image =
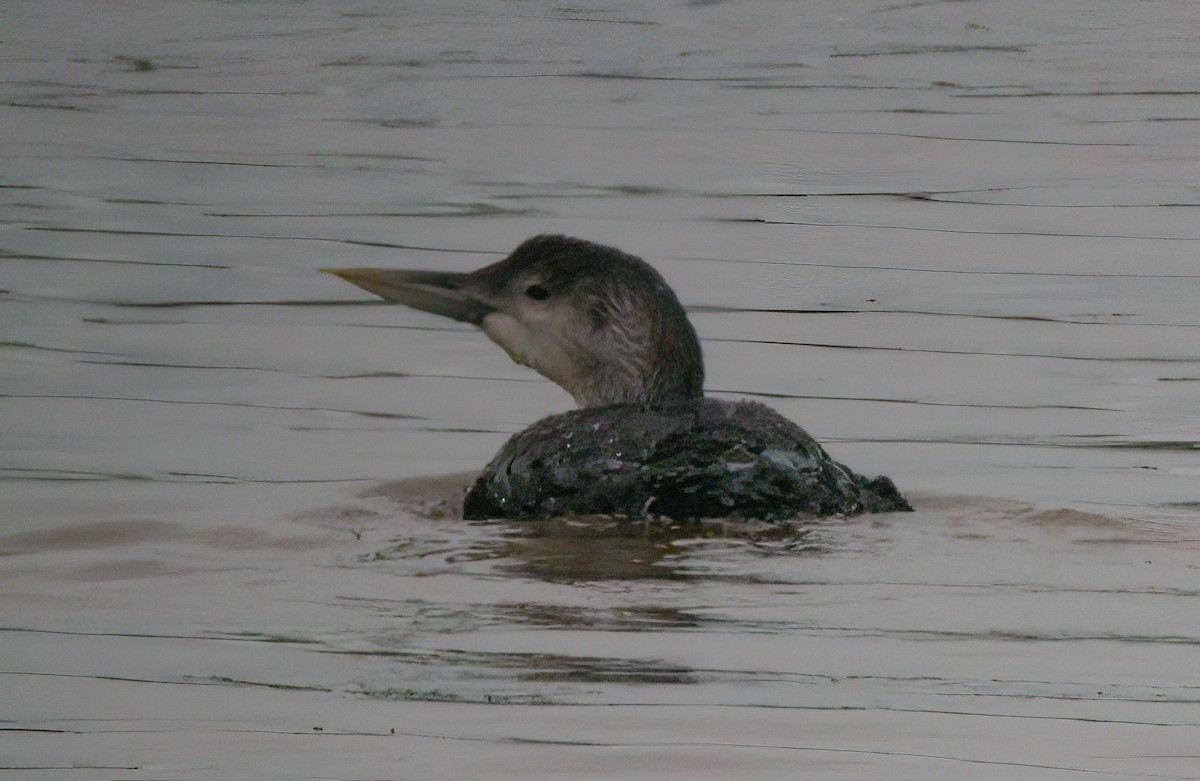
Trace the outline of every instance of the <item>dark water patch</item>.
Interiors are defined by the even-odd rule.
[[[603,607],[527,602],[484,603],[480,602],[436,602],[420,599],[396,599],[348,596],[338,596],[336,602],[392,619],[417,622],[424,632],[435,632],[440,635],[476,632],[486,628],[522,626],[573,631],[627,632],[694,631],[743,632],[780,634],[806,628],[793,622],[740,620],[729,617],[708,616],[696,611],[649,604]],[[815,679],[825,676],[809,676]]]
[[[395,379],[406,378],[414,376],[405,372],[387,371],[380,371],[345,375],[322,375],[322,379],[340,380],[347,379]]]
[[[230,407],[236,408],[281,410],[288,411],[311,411],[355,415],[373,418],[416,420],[423,420],[423,417],[399,413],[342,409],[335,408],[276,405],[245,402],[231,402],[200,400],[174,399],[76,394],[0,394],[0,399],[54,399],[107,401],[183,405]]]
[[[125,65],[129,71],[138,72],[150,72],[158,70],[158,66],[148,59],[124,55],[118,55],[113,58],[114,62]]]
[[[170,201],[155,199],[110,198],[105,198],[100,201],[107,204],[122,205],[172,206],[187,206],[191,207],[202,206],[201,202]]]
[[[1011,315],[921,310],[883,309],[823,309],[743,307],[716,305],[693,305],[685,307],[688,312],[721,314],[728,313],[807,315],[856,315],[860,314],[947,317],[1029,322],[1039,322],[1079,325],[1123,325],[1156,326],[1160,324],[1130,323],[1106,320],[1076,320],[1047,316],[1021,315]],[[1173,327],[1180,327],[1176,324],[1161,324]],[[1113,313],[1110,317],[1120,317],[1121,315]]]
[[[712,262],[717,263],[741,263],[761,265],[808,267],[847,270],[871,270],[914,273],[1011,276],[1028,277],[1097,278],[1158,279],[1191,279],[1200,278],[1200,274],[1166,274],[1063,272],[1039,271],[927,268],[912,266],[896,266],[873,264],[846,264],[791,260],[771,260],[748,258],[700,257],[676,257],[675,260]],[[868,226],[822,223],[809,223],[813,227],[866,227],[887,228],[891,226]],[[729,218],[733,221],[757,222],[761,220]],[[775,223],[780,224],[805,224],[801,223]],[[911,230],[927,230],[917,228]]]
[[[205,212],[204,216],[222,218],[303,218],[382,217],[388,218],[405,217],[483,217],[500,215],[515,216],[538,214],[539,210],[506,208],[485,202],[459,203],[438,203],[434,202],[423,208],[406,211],[325,212],[299,213],[266,213],[256,212],[242,213],[220,212]]]
[[[497,705],[552,705],[563,704],[554,701],[541,694],[520,692],[486,693],[471,695],[463,693],[447,692],[436,689],[417,689],[411,688],[393,688],[378,690],[366,690],[360,689],[357,693],[370,699],[378,699],[423,702],[446,702]]]
[[[96,60],[88,58],[72,58],[70,62],[84,64],[105,64],[114,63],[125,66],[127,72],[153,72],[169,70],[200,70],[202,66],[196,65],[172,63],[159,58],[153,59],[128,55],[118,55],[109,60]]]
[[[312,152],[306,153],[306,157],[323,158],[358,159],[427,162],[444,162],[445,158],[411,155],[360,152],[362,153],[340,152],[336,153],[330,152]]]
[[[251,631],[221,631],[212,633],[210,639],[219,640],[248,641],[248,642],[278,644],[310,646],[324,646],[324,642],[308,637],[297,635]]]
[[[406,420],[425,420],[425,417],[406,414],[384,412],[358,411],[346,411],[353,414],[371,418]],[[343,411],[341,410],[330,410],[333,411]],[[313,408],[318,410],[321,408]]]
[[[528,189],[535,186],[545,188],[536,192],[512,193],[494,196],[495,200],[551,199],[586,199],[606,197],[660,197],[683,196],[715,198],[728,197],[724,193],[695,191],[647,185],[620,184],[608,186],[595,184],[571,182],[556,182],[549,185],[532,185],[526,182],[491,180],[477,180],[464,182],[494,188],[515,188]]]
[[[919,109],[917,108],[882,108],[880,109],[874,109],[864,110],[863,113],[874,113],[920,115],[949,116],[976,116],[979,112],[968,112],[945,110]]]
[[[930,679],[922,681],[934,689],[930,694],[937,697],[1008,698],[1031,700],[1076,702],[1081,701],[1104,702],[1170,704],[1192,704],[1198,702],[1196,686],[1167,686],[1124,684],[1101,681],[1081,682],[1077,681],[1005,679],[996,678],[989,681],[977,681]],[[1084,716],[1058,716],[1039,713],[1011,713],[972,712],[959,714],[1004,718],[1064,719],[1074,721],[1165,726],[1181,726],[1179,722],[1157,722]],[[900,710],[915,712],[943,712],[933,709],[917,709],[905,708]],[[869,680],[875,676],[862,676]]]
[[[32,300],[74,304],[99,305],[127,309],[143,309],[147,310],[234,307],[365,307],[398,306],[394,302],[372,299],[351,300],[335,299],[275,300],[203,300],[181,301],[122,301],[33,295],[21,297]],[[344,327],[449,332],[465,332],[465,328],[450,326],[429,326],[401,324],[346,323]],[[199,322],[186,320],[169,321],[159,320],[112,320],[108,318],[89,317],[81,318],[82,322],[117,325],[168,324],[179,324]],[[36,346],[12,342],[0,342],[0,346]],[[95,353],[97,351],[61,350],[71,352]],[[0,290],[0,294],[12,292]]]
[[[401,59],[383,59],[361,55],[354,55],[349,57],[319,62],[318,67],[399,67],[403,68],[416,67],[422,67],[438,63],[439,61],[431,59],[419,59],[415,58]]]
[[[479,669],[483,676],[493,678],[506,677],[519,682],[661,684],[694,684],[701,681],[695,669],[661,660],[567,655],[563,654],[468,651],[448,649],[426,650],[417,649],[411,650],[383,649],[363,650],[323,649],[321,653],[386,659],[417,667],[431,667],[446,671]],[[364,690],[362,694],[382,696],[383,691],[372,692]]]
[[[924,92],[931,91],[941,86],[936,84],[930,87],[923,87],[888,85],[843,84],[806,84],[771,82],[747,82],[749,83],[718,85],[723,88],[743,89],[784,90],[879,91],[901,91]]]
[[[1076,361],[1155,363],[1193,363],[1200,362],[1200,357],[1121,356],[1089,356],[1040,353],[1006,352],[918,348],[872,345],[856,345],[804,342],[785,340],[767,340],[732,338],[706,338],[701,341],[723,343],[743,343],[846,350],[859,350],[937,354],[988,356],[992,357],[1035,358]]]
[[[676,608],[661,606],[629,606],[599,609],[585,608],[575,605],[555,605],[543,603],[503,603],[491,607],[497,616],[503,619],[505,623],[550,628],[590,631],[613,631],[624,632],[696,629],[711,622],[705,620],[697,614]]]
[[[15,252],[8,250],[0,249],[0,261],[7,260],[30,260],[64,262],[95,263],[160,267],[197,268],[228,270],[231,266],[223,264],[182,262],[155,261],[69,256],[57,256]]]
[[[688,313],[738,313],[769,314],[810,315],[825,315],[862,314],[866,313],[875,314],[876,310],[835,310],[792,308],[773,308],[741,307],[718,305],[691,305],[684,307]]]
[[[30,350],[88,355],[115,355],[117,354],[104,351],[87,350],[67,348],[53,347],[24,342],[4,341],[0,341],[0,349],[6,348],[13,349],[26,349]],[[4,394],[0,394],[0,398],[4,398]]]
[[[918,200],[932,200],[934,196],[945,194],[1004,192],[1019,189],[1015,187],[982,187],[969,190],[893,191],[880,190],[849,192],[842,191],[790,192],[733,192],[721,190],[698,190],[694,188],[664,187],[652,185],[596,185],[589,182],[557,181],[552,186],[577,191],[569,194],[550,191],[526,194],[505,194],[496,198],[593,198],[601,194],[638,197],[643,196],[733,199],[732,198],[899,198]],[[474,180],[467,183],[489,187],[505,187],[526,188],[546,185],[531,185],[527,182],[502,180]]]
[[[381,127],[387,129],[425,129],[437,127],[437,121],[433,119],[397,118],[376,118],[330,118],[325,121]]]
[[[451,529],[439,528],[424,536],[410,536],[390,540],[384,547],[356,556],[356,562],[361,565],[396,563],[408,566],[438,567],[493,560],[501,557],[499,550],[501,543],[489,537],[465,537],[480,526],[469,521]],[[400,504],[425,519],[438,521],[462,519],[461,510],[456,508],[453,500],[430,499],[425,501],[415,500]]]
[[[765,581],[740,569],[726,573],[712,572],[692,555],[700,545],[709,557],[750,555],[754,558],[781,555],[798,556],[822,554],[828,551],[813,522],[801,519],[782,524],[734,519],[716,519],[693,523],[676,523],[666,519],[641,520],[615,516],[587,515],[538,520],[469,522],[454,528],[458,531],[488,530],[490,538],[474,533],[468,540],[450,539],[442,528],[437,537],[423,539],[414,537],[390,540],[384,547],[357,557],[360,564],[395,562],[410,567],[424,560],[453,564],[494,560],[494,571],[559,583],[580,583],[612,581],[705,579],[760,583]],[[475,475],[455,475],[447,481],[411,480],[385,484],[363,495],[389,497],[408,513],[435,521],[461,518],[464,491]]]
[[[812,128],[790,127],[784,129],[792,133],[820,133],[829,136],[878,136],[900,138],[915,138],[940,142],[970,142],[984,144],[1037,144],[1049,146],[1137,146],[1133,143],[1123,142],[1063,142],[1063,140],[1054,140],[1030,138],[984,138],[976,136],[933,136],[927,133],[902,133],[891,131],[854,131],[812,130]]]
[[[665,187],[646,185],[619,184],[610,186],[598,185],[586,185],[600,191],[622,196],[665,196],[679,194],[688,194],[688,191],[670,189]]]
[[[164,679],[92,674],[83,674],[40,672],[31,672],[0,670],[0,675],[9,676],[22,676],[107,681],[130,683],[144,683],[189,686],[213,686],[222,685],[210,680]]]
[[[595,17],[587,17],[570,15],[570,12],[582,12],[587,9],[559,9],[569,13],[550,15],[530,15],[518,14],[513,18],[533,19],[575,22],[645,26],[658,26],[658,22],[646,20],[618,19],[607,19]]]
[[[748,62],[743,66],[747,69],[766,69],[789,70],[803,69],[812,67],[806,63],[793,60],[783,60],[781,61],[770,61]],[[686,57],[701,54],[708,56],[719,54],[718,52],[709,50],[698,52],[681,52],[679,56]],[[724,2],[727,0],[718,0],[718,2]]]
[[[877,9],[873,9],[870,13],[886,13],[901,10],[908,10],[932,6],[978,2],[982,2],[985,0],[916,0],[913,2],[888,6]]]
[[[1010,53],[1015,54],[1027,54],[1031,45],[991,45],[985,44],[939,45],[931,44],[901,48],[857,52],[835,53],[828,55],[832,58],[860,58],[890,56],[904,56],[934,54]]]
[[[457,602],[435,602],[419,599],[396,599],[340,595],[336,597],[336,604],[367,611],[374,615],[381,616],[393,621],[402,621],[407,625],[412,624],[419,625],[424,633],[434,632],[440,636],[453,634],[474,633],[486,627],[502,625],[493,606],[483,603]]]
[[[422,59],[414,58],[392,58],[364,55],[356,55],[318,63],[322,67],[353,67],[357,66],[380,67],[423,67],[439,65],[520,64],[527,64],[528,60],[520,59],[493,58],[481,59],[479,53],[471,49],[442,50],[435,56]]]
[[[24,230],[51,232],[116,235],[133,235],[188,238],[208,238],[253,239],[299,241],[326,242],[340,244],[444,253],[469,254],[504,255],[504,250],[480,250],[398,244],[378,241],[368,241],[322,237],[257,234],[201,233],[118,229],[108,229],[42,226],[25,226]]]
[[[187,96],[241,96],[268,97],[301,96],[314,95],[319,93],[310,90],[296,91],[222,90],[178,89],[164,88],[127,88],[109,90],[107,94],[115,96],[154,96],[158,95]],[[139,158],[135,162],[193,162],[191,161],[159,160],[143,159]]]
[[[389,305],[389,302],[378,300],[307,299],[303,300],[207,300],[173,301],[132,302],[124,301],[106,301],[83,299],[73,299],[76,303],[99,304],[120,308],[141,309],[171,309],[225,307],[304,307],[347,306],[351,307]]]
[[[1020,187],[996,187],[992,188],[962,189],[931,191],[868,191],[846,192],[753,192],[731,193],[718,192],[706,193],[686,193],[694,196],[726,199],[735,198],[831,198],[883,198],[918,201],[942,204],[1035,208],[1040,209],[1148,208],[1175,207],[1197,207],[1200,203],[1108,203],[1104,204],[1050,203],[1011,201],[972,200],[965,198],[952,198],[947,196],[981,193],[1002,193],[1025,189]]]
[[[85,364],[123,366],[145,368],[186,369],[232,371],[253,371],[279,373],[286,373],[281,370],[264,367],[212,364],[175,364],[152,362],[143,362],[119,360],[103,360],[81,359],[75,362]]]
[[[348,300],[334,299],[283,300],[248,300],[136,301],[102,300],[45,296],[25,296],[32,300],[77,304],[99,305],[125,309],[144,309],[148,310],[231,307],[363,307],[396,306],[398,304],[377,299]],[[450,326],[430,326],[395,324],[345,323],[344,327],[447,332],[465,332],[466,328]],[[196,323],[201,321],[177,320],[126,320],[116,321],[105,318],[82,318],[84,322],[115,325],[170,324]],[[0,347],[6,345],[0,341]]]
[[[352,328],[409,331],[423,331],[457,333],[474,333],[468,328],[451,326],[432,326],[397,324],[392,323],[382,324],[360,323],[346,323],[345,327]],[[397,305],[390,302],[381,302],[385,305]],[[366,301],[361,303],[373,304],[378,302]]]
[[[427,373],[417,373],[386,371],[378,371],[355,374],[343,375],[321,375],[322,379],[340,380],[345,379],[451,379],[478,381],[541,384],[547,381],[538,377],[507,377],[487,375],[470,375]],[[436,429],[440,430],[468,430],[466,429]]]
[[[922,226],[896,225],[887,225],[867,223],[834,223],[776,220],[765,218],[719,218],[712,221],[721,222],[752,223],[774,225],[785,225],[824,228],[853,228],[975,235],[1063,237],[1072,238],[1137,240],[1142,241],[1200,241],[1200,237],[1158,236],[1151,235],[1078,233],[1043,231],[991,231],[964,229],[937,228]],[[1144,275],[1150,277],[1177,278],[1193,278],[1200,275]],[[1087,274],[1062,276],[1093,276]],[[1142,275],[1114,275],[1118,276],[1144,276]],[[1005,273],[1003,272],[976,272],[980,273]]]
[[[287,427],[287,430],[295,432],[354,432],[371,433],[400,432],[412,429],[395,427],[390,428],[377,426],[365,427],[325,425],[294,425]]]
[[[499,549],[503,558],[513,559],[516,563],[500,568],[515,574],[527,575],[550,582],[567,583],[612,580],[683,580],[687,577],[670,563],[669,556],[677,552],[669,539],[642,536],[633,522],[623,519],[556,519],[553,523],[541,522],[531,529],[523,530]]]
[[[1125,124],[1148,123],[1181,123],[1200,122],[1200,117],[1142,117],[1144,118],[1124,119],[1097,119],[1081,120],[1088,124]]]
[[[1023,405],[1017,404],[994,404],[967,402],[943,402],[913,399],[904,399],[880,397],[861,397],[793,394],[774,392],[756,391],[745,389],[720,389],[706,388],[706,392],[765,398],[851,401],[862,401],[897,404],[905,404],[927,406],[970,408],[1038,410],[1053,409],[1115,412],[1124,412],[1120,409],[1072,405],[1040,404]]]
[[[369,699],[374,699],[421,702],[450,702],[457,703],[472,702],[461,693],[445,692],[439,689],[420,689],[409,687],[394,687],[382,689],[359,689],[356,693]],[[507,705],[516,704],[508,699],[506,695],[484,694],[482,702],[493,704],[493,696],[498,698],[494,703]],[[538,704],[545,705],[550,703],[538,695],[529,695],[526,704]],[[480,700],[474,703],[479,704]]]
[[[160,482],[185,482],[235,484],[299,485],[316,484],[332,484],[364,482],[363,478],[343,478],[299,479],[295,478],[279,479],[252,478],[241,476],[210,473],[200,473],[177,471],[166,472],[168,476],[187,478],[183,481],[170,481],[156,480]]]
[[[763,80],[758,77],[697,77],[653,75],[614,71],[608,72],[584,71],[568,75],[572,78],[598,80],[673,82],[684,82],[717,83],[721,84],[734,83],[738,84]]]
[[[696,579],[759,582],[756,576],[740,571],[724,574],[707,570],[689,557],[697,544],[730,545],[721,552],[732,555],[819,555],[827,551],[811,524],[803,520],[774,524],[736,519],[718,519],[692,523],[676,523],[666,519],[646,520],[606,516],[576,516],[507,523],[507,534],[499,548],[503,558],[516,563],[500,565],[499,570],[535,577],[549,582],[570,583],[623,580],[653,580],[684,581]]]
[[[991,314],[963,312],[895,309],[824,309],[741,307],[714,305],[695,305],[684,307],[688,312],[722,314],[731,313],[806,315],[891,315],[960,318],[1062,324],[1066,325],[1160,327],[1178,328],[1183,327],[1200,327],[1200,323],[1194,324],[1129,322],[1111,318],[1119,318],[1132,316],[1119,313],[1112,313],[1102,316],[1094,316],[1101,319],[1076,319],[1048,316]]]
[[[913,193],[903,197],[913,200],[920,200],[938,203],[961,205],[972,205],[992,207],[1014,207],[1044,209],[1103,209],[1120,208],[1124,209],[1141,208],[1189,207],[1198,207],[1200,203],[1171,203],[1167,202],[1153,203],[1120,203],[1092,204],[1072,203],[1064,204],[1018,201],[987,201],[938,197],[931,195]],[[1000,192],[1005,188],[997,188],[989,192]]]
[[[90,158],[96,160],[108,160],[124,162],[138,162],[189,165],[226,166],[265,168],[313,168],[317,166],[302,164],[267,163],[215,160],[194,160],[167,158],[159,158],[120,156],[109,156],[97,155]]]
[[[0,632],[38,634],[103,638],[116,638],[180,640],[215,641],[229,641],[250,640],[260,642],[259,638],[234,634],[227,636],[218,636],[199,634],[172,634],[121,632],[70,630],[4,626],[0,626]]]
[[[967,631],[851,626],[811,626],[809,632],[821,634],[827,633],[849,637],[884,637],[923,642],[995,641],[1021,643],[1091,643],[1095,642],[1114,643],[1185,645],[1200,645],[1200,636],[1176,634],[1151,635],[1147,634],[1048,632],[1028,632],[994,629],[984,629],[977,631]]]
[[[59,102],[57,97],[46,96],[45,102],[31,102],[15,100],[5,101],[0,101],[0,105],[15,108],[50,109],[55,110],[88,112],[94,110],[90,108]]]
[[[1058,437],[1026,436],[974,436],[965,434],[959,436],[933,437],[858,438],[847,437],[828,440],[840,442],[887,444],[941,444],[952,445],[1084,449],[1102,449],[1180,451],[1187,452],[1200,450],[1200,441],[1123,441],[1111,438],[1122,436],[1117,434],[1105,435],[1062,435]],[[1119,470],[1155,470],[1159,467],[1138,465],[1115,467]],[[1073,469],[1077,467],[1053,467],[1037,466],[1038,469],[1056,468],[1063,469]],[[1024,469],[1029,467],[1019,466],[1013,468]]]
[[[123,472],[111,472],[28,467],[30,468],[0,467],[0,481],[19,482],[84,482],[123,481],[157,483],[272,484],[326,484],[364,482],[364,479],[351,478],[335,479],[266,479],[235,476],[174,471],[152,475]]]
[[[965,98],[996,98],[1093,97],[1190,97],[1200,96],[1200,90],[1101,90],[1070,92],[1043,90],[1025,90],[1017,92],[971,92],[955,96]],[[970,88],[975,90],[993,88]]]
[[[303,685],[275,683],[237,679],[221,676],[211,676],[206,678],[192,679],[201,682],[210,682],[215,684],[249,688],[263,688],[286,691],[333,692],[331,688],[308,685]]]
[[[1126,547],[1124,546],[1139,545],[1149,546],[1151,550],[1158,548],[1164,543],[1159,540],[1151,540],[1134,538],[1106,537],[1101,538],[1089,539],[1075,539],[1072,544],[1081,545],[1097,545],[1101,546],[1105,545]],[[1186,544],[1192,544],[1196,542],[1200,542],[1200,538],[1191,540],[1179,540],[1175,542]]]
[[[1120,449],[1154,450],[1173,451],[1200,451],[1200,441],[1176,440],[1141,440],[1137,441],[1123,441],[1107,442],[1093,446]]]
[[[468,427],[462,426],[447,426],[443,427],[433,426],[417,426],[416,430],[423,431],[451,433],[486,434],[507,434],[511,433],[510,431],[496,428]]]
[[[347,244],[355,246],[363,246],[393,249],[415,250],[442,253],[497,255],[503,255],[505,251],[499,250],[487,250],[459,249],[440,247],[434,247],[414,245],[405,245],[385,242],[345,239],[316,238],[312,240],[334,242]]]
[[[146,476],[131,473],[90,471],[84,470],[65,470],[46,468],[28,468],[0,467],[0,481],[53,481],[74,482],[111,480],[148,481],[153,479]]]
[[[740,632],[762,634],[786,634],[806,629],[808,625],[778,621],[755,621],[705,615],[697,611],[654,605],[632,605],[599,609],[568,605],[555,605],[543,603],[502,603],[493,605],[480,605],[476,609],[483,611],[489,610],[505,625],[522,625],[576,631],[629,632],[690,632]],[[830,676],[804,675],[813,682],[833,680]]]
[[[35,78],[31,79],[0,79],[0,84],[6,84],[15,86],[68,89],[81,90],[87,89],[89,85],[81,83],[65,81],[51,78]],[[20,58],[13,58],[5,57],[3,62],[19,62],[23,61],[40,64],[44,64],[47,60],[24,60]],[[74,62],[84,62],[87,60],[70,60]]]
[[[106,325],[153,325],[158,326],[198,324],[203,321],[192,321],[181,319],[147,319],[139,320],[135,319],[117,320],[99,317],[84,317],[79,320],[83,323]],[[69,303],[90,303],[92,302],[70,300]],[[53,300],[62,300],[60,299],[50,299]]]

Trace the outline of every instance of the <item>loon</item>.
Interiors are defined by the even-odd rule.
[[[327,271],[383,299],[478,326],[516,362],[532,368],[570,393],[580,408],[543,419],[511,437],[469,488],[464,500],[464,519],[532,519],[600,514],[687,522],[729,518],[783,523],[801,517],[912,510],[889,477],[865,478],[836,462],[802,428],[761,403],[704,398],[704,371],[700,343],[681,303],[660,273],[640,258],[611,247],[560,235],[538,235],[523,242],[505,259],[470,273],[362,268]]]

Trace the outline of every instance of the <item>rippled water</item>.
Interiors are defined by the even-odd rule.
[[[132,4],[8,3],[0,52],[0,356],[0,633],[4,771],[19,779],[416,778],[1199,778],[1200,684],[1195,662],[1200,526],[1200,294],[1196,10],[1190,2],[669,3],[637,4],[250,2]],[[808,429],[856,471],[891,474],[919,512],[814,523],[794,536],[683,536],[577,519],[531,526],[459,521],[455,495],[511,433],[571,401],[472,330],[370,298],[316,269],[337,265],[474,269],[540,231],[574,234],[640,254],[663,272],[688,307],[705,349],[710,394],[763,399]]]

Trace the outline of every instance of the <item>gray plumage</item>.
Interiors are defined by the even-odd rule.
[[[612,248],[565,236],[541,235],[523,242],[509,257],[469,274],[371,269],[337,270],[330,272],[388,300],[478,325],[517,362],[532,367],[568,391],[582,409],[546,418],[512,437],[471,486],[464,503],[465,518],[531,518],[602,513],[638,518],[665,517],[680,521],[727,517],[782,521],[797,517],[912,509],[888,478],[865,479],[832,460],[803,429],[762,404],[703,399],[703,363],[698,339],[678,299],[659,273],[641,259]]]

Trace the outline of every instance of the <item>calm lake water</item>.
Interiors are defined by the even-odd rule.
[[[884,779],[1200,779],[1200,177],[1200,10],[1192,0],[1145,3],[1013,0],[599,3],[576,7],[537,2],[13,2],[0,11],[0,718],[0,770],[15,779]],[[762,399],[802,425],[856,471],[893,476],[918,512],[818,522],[795,539],[662,539],[617,527],[462,523],[445,505],[512,433],[572,402],[472,329],[374,299],[317,269],[349,265],[473,270],[546,231],[576,235],[641,255],[663,272],[689,310],[704,347],[711,395]]]

